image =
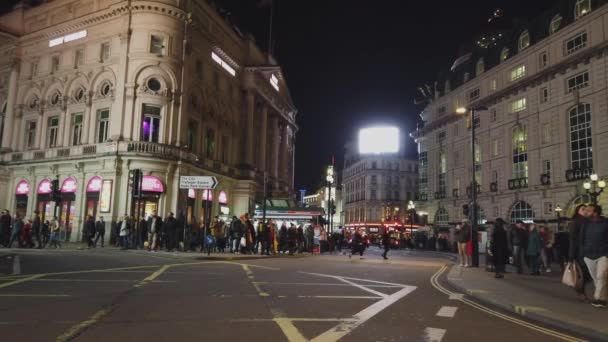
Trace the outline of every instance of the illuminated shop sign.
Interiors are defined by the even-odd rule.
[[[87,185],[86,191],[89,192],[100,192],[102,184],[102,180],[101,177],[97,176],[94,176],[94,177],[90,179]]]
[[[87,36],[87,31],[83,30],[60,37],[53,39],[49,41],[49,47],[53,47],[56,46],[73,41],[84,38]]]
[[[62,193],[75,193],[77,188],[77,184],[75,179],[70,177],[71,178],[68,178],[62,183],[61,190]]]
[[[50,180],[46,179],[44,179],[39,183],[38,190],[38,194],[50,194],[52,191],[52,185]]]
[[[16,195],[28,195],[30,190],[30,187],[28,182],[24,180],[22,180],[17,184],[16,191]]]

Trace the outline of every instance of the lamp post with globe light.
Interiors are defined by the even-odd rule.
[[[476,162],[475,139],[476,137],[475,132],[475,112],[488,110],[488,107],[479,106],[470,108],[460,107],[456,109],[456,113],[462,115],[470,113],[471,137],[472,173],[470,190],[471,188],[471,208],[470,212],[471,218],[471,232],[472,254],[472,267],[479,267],[479,257],[478,234],[477,199],[477,184],[475,176],[476,172]]]
[[[594,173],[590,175],[589,180],[587,180],[583,183],[583,187],[590,196],[593,204],[597,204],[597,200],[600,195],[603,191],[606,186],[606,181],[602,179],[599,179],[598,175]]]
[[[556,212],[557,218],[557,232],[561,231],[560,230],[561,216],[561,212],[564,210],[558,205],[557,205],[554,210]]]
[[[414,220],[415,206],[414,202],[410,200],[408,203],[407,208],[407,210],[410,216],[410,226],[411,238],[413,238],[413,228]]]

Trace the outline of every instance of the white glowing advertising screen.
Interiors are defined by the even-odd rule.
[[[359,130],[359,154],[371,154],[394,153],[399,152],[399,129],[396,127],[370,127]]]

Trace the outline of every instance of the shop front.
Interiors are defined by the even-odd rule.
[[[156,176],[147,175],[143,177],[141,185],[141,196],[138,198],[134,198],[134,212],[135,216],[140,216],[146,218],[156,211],[161,216],[169,213],[159,213],[158,210],[160,197],[166,191],[163,182]]]
[[[219,216],[222,221],[227,222],[231,220],[230,212],[228,197],[227,193],[224,191],[220,191],[218,195],[219,212]]]
[[[94,176],[88,181],[86,189],[86,215],[91,216],[97,219],[98,208],[99,206],[100,193],[102,186],[102,178],[98,176]]]
[[[187,203],[186,218],[188,224],[192,224],[194,217],[194,213],[196,197],[196,190],[192,189],[188,189]]]
[[[51,197],[52,189],[52,182],[48,179],[43,179],[39,184],[37,190],[37,202],[36,207],[39,212],[41,216],[41,221],[49,220],[49,221],[53,218],[54,214],[53,212],[54,206],[52,202],[52,195]]]
[[[214,190],[202,190],[201,200],[201,223],[208,222],[212,222],[213,217],[212,212],[213,208]]]
[[[30,190],[30,186],[28,182],[22,179],[17,185],[15,193],[15,211],[19,216],[23,218],[27,215],[27,211],[28,199]]]
[[[63,181],[61,188],[61,204],[59,210],[59,217],[60,225],[65,228],[66,234],[66,241],[70,241],[73,226],[75,211],[75,194],[77,190],[77,183],[75,179],[70,177]]]

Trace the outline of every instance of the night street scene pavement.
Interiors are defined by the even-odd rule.
[[[550,341],[583,342],[608,341],[608,113],[608,0],[462,0],[458,1],[350,0],[0,0],[0,341],[238,341],[257,342],[294,341],[535,342]]]

